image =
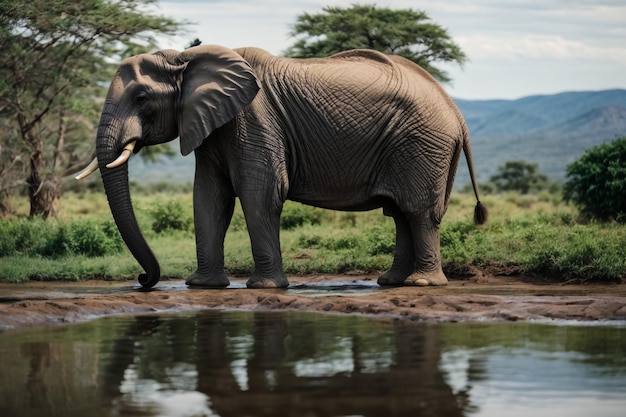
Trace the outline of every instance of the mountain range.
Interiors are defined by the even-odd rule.
[[[497,172],[497,168],[509,160],[523,160],[538,164],[540,171],[556,182],[565,180],[566,166],[577,159],[589,148],[626,135],[626,90],[616,89],[590,92],[567,92],[553,95],[529,96],[514,100],[454,100],[466,119],[470,133],[475,164],[479,181],[486,181]],[[456,185],[462,185],[469,181],[466,168],[460,164]]]
[[[566,166],[580,157],[586,149],[626,135],[626,90],[621,89],[580,92],[567,92],[551,95],[535,95],[513,100],[454,100],[466,119],[470,133],[475,167],[479,181],[484,182],[497,172],[499,166],[510,160],[522,160],[538,164],[540,171],[555,181],[564,181]],[[131,179],[141,181],[193,182],[194,163],[193,156],[181,157],[175,142],[177,157],[165,158],[156,163],[147,163],[136,157],[131,165]],[[470,181],[464,159],[460,162],[455,186],[461,187]]]

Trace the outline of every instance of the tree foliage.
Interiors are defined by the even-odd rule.
[[[85,139],[93,135],[101,106],[96,98],[104,96],[104,87],[110,80],[120,58],[155,47],[157,34],[175,33],[179,24],[171,19],[152,15],[146,11],[157,0],[0,0],[0,44],[4,46],[0,52],[0,140],[0,172],[13,173],[0,181],[0,193],[18,185],[27,185],[31,206],[30,215],[46,217],[53,211],[53,205],[61,193],[61,179],[84,165],[93,154],[93,142]],[[24,175],[20,182],[16,175]]]
[[[386,53],[400,55],[420,65],[441,82],[451,81],[449,75],[443,70],[435,66],[435,62],[455,62],[462,66],[466,61],[466,56],[459,46],[454,42],[446,29],[431,21],[426,12],[420,10],[380,8],[373,5],[354,5],[348,8],[336,7],[325,7],[321,13],[314,14],[304,13],[298,17],[291,34],[299,39],[284,52],[286,56],[300,58],[328,56],[345,50],[361,48],[372,49]]]
[[[537,192],[546,188],[549,185],[547,177],[539,172],[538,164],[524,161],[508,161],[498,168],[498,173],[490,178],[490,181],[493,182],[498,192],[516,191],[522,194],[527,194],[531,192]]]
[[[626,136],[608,143],[594,147],[586,151],[581,158],[567,166],[566,174],[568,178],[564,187],[564,200],[573,202],[581,211],[583,215],[603,221],[615,220],[626,223]]]

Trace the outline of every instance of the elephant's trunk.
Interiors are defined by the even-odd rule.
[[[130,196],[128,176],[128,167],[127,162],[111,169],[105,166],[116,160],[121,150],[119,146],[119,127],[113,128],[114,123],[101,120],[98,130],[97,143],[97,158],[110,208],[119,231],[129,250],[146,272],[139,275],[138,281],[143,287],[150,288],[158,282],[160,277],[160,268],[157,260],[142,234],[135,216]]]

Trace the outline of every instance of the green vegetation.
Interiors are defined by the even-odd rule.
[[[447,72],[435,65],[435,63],[456,63],[462,66],[466,60],[465,54],[452,38],[446,29],[431,21],[426,12],[420,10],[380,8],[373,5],[360,5],[356,4],[347,8],[327,6],[321,13],[314,14],[304,13],[298,17],[291,34],[297,38],[296,43],[285,51],[286,56],[297,58],[322,57],[331,55],[345,50],[362,48],[377,50],[384,53],[400,55],[418,64],[441,82],[447,82],[451,80]]]
[[[626,224],[626,136],[608,143],[591,148],[578,160],[567,166],[567,179],[564,189],[564,198],[568,201],[573,201],[585,216],[603,221],[617,221]]]
[[[517,161],[508,161],[503,165],[498,167],[498,174],[491,177],[490,181],[494,183],[496,191],[501,192],[515,191],[524,194],[540,191],[547,188],[548,182],[547,177],[539,172],[538,164],[519,160]]]
[[[100,222],[93,220],[80,220],[66,223],[54,222],[46,222],[39,218],[29,220],[19,219],[12,221],[0,222],[0,235],[6,237],[0,241],[0,256],[4,257],[11,256],[22,256],[50,258],[54,259],[66,256],[81,255],[89,257],[96,257],[119,253],[123,247],[123,243],[114,223],[110,220]]]
[[[556,196],[560,194],[562,189],[562,184],[556,182],[550,181],[546,175],[539,171],[538,164],[520,160],[510,160],[499,166],[496,174],[491,176],[489,182],[479,183],[479,187],[481,195],[496,194],[517,193],[522,195],[531,194],[538,194],[546,192]],[[468,181],[462,189],[463,193],[472,193],[472,185]]]
[[[467,278],[475,268],[502,274],[524,274],[542,277],[554,282],[618,282],[626,279],[626,259],[622,256],[626,243],[626,225],[583,222],[576,208],[561,202],[561,196],[543,192],[535,195],[506,194],[486,196],[483,201],[490,208],[490,221],[479,228],[470,222],[475,201],[469,194],[454,193],[440,231],[444,270],[451,279]],[[61,202],[58,219],[46,222],[36,219],[27,220],[28,207],[15,206],[22,216],[0,222],[0,279],[15,282],[31,280],[135,279],[141,268],[121,243],[103,194],[85,192],[80,194],[69,193]],[[360,213],[333,212],[288,202],[285,207],[281,240],[284,266],[288,274],[361,272],[377,273],[391,266],[394,248],[394,228],[392,220],[383,216],[380,210]],[[192,216],[191,193],[156,193],[142,194],[134,190],[134,201],[139,223],[161,264],[163,277],[185,277],[195,270],[195,241],[193,229],[188,223]],[[241,208],[238,204],[225,243],[225,260],[228,273],[235,276],[248,276],[253,268],[250,244]]]
[[[158,234],[170,231],[183,230],[189,230],[192,222],[191,218],[184,213],[181,203],[176,200],[170,200],[164,203],[157,203],[154,209],[147,211],[152,220],[151,226],[153,231]]]
[[[62,178],[77,171],[93,157],[94,144],[84,138],[92,137],[98,123],[102,102],[108,85],[119,62],[125,57],[154,49],[158,42],[157,37],[177,33],[180,24],[172,19],[151,14],[156,0],[64,0],[44,1],[22,0],[0,0],[0,115],[0,143],[0,217],[11,211],[5,200],[17,190],[27,189],[30,202],[29,215],[46,218],[54,212],[54,207],[62,192]]]

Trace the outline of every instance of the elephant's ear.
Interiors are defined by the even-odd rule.
[[[224,47],[213,45],[202,45],[184,50],[179,57],[187,63],[182,75],[181,87],[179,123],[179,134],[182,154],[187,155],[198,147],[213,131],[231,120],[253,100],[260,88],[258,80],[250,65],[238,54],[232,50]]]

